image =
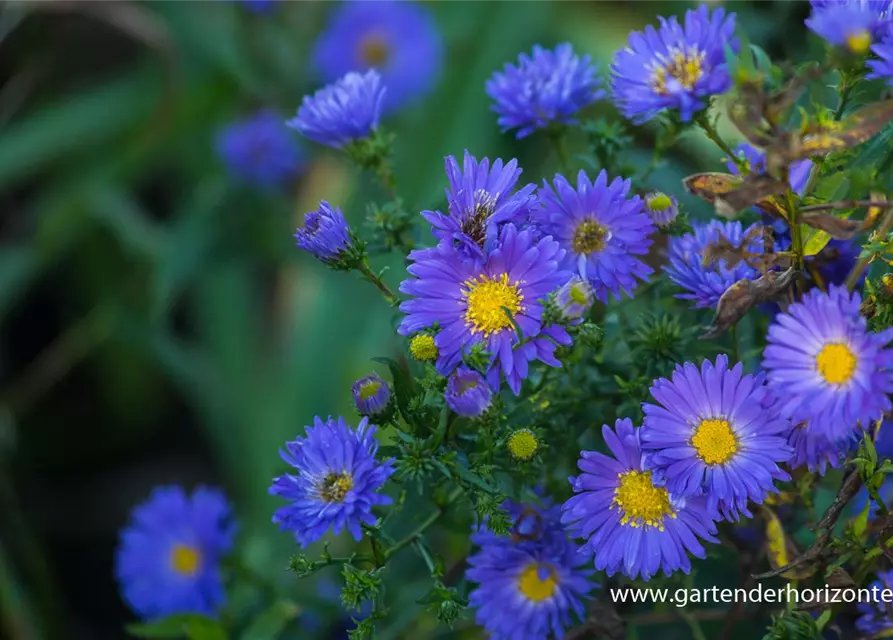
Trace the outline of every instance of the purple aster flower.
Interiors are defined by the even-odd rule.
[[[739,42],[734,36],[735,14],[726,14],[723,9],[717,8],[711,13],[706,5],[687,11],[684,20],[684,25],[680,25],[675,16],[668,19],[660,17],[660,29],[648,26],[644,32],[632,32],[628,46],[617,53],[611,67],[614,99],[625,116],[639,124],[649,120],[664,109],[678,109],[683,122],[690,121],[695,113],[705,107],[707,97],[724,93],[731,88],[732,82],[728,73],[725,52],[726,45],[737,53]]]
[[[794,452],[786,442],[791,423],[779,413],[777,400],[765,385],[765,374],[743,375],[741,362],[730,369],[727,356],[719,355],[714,364],[705,359],[699,370],[692,362],[677,366],[670,380],[662,378],[655,381],[649,392],[658,404],[643,403],[644,420],[641,432],[642,447],[648,452],[645,465],[666,479],[667,489],[676,494],[692,497],[706,492],[708,510],[728,520],[739,520],[739,512],[752,517],[747,505],[749,499],[760,505],[769,493],[777,492],[772,479],[789,480],[790,476],[779,467],[779,463],[788,461]]]
[[[304,221],[304,227],[297,229],[295,236],[298,247],[310,253],[323,262],[332,263],[343,257],[355,244],[351,236],[351,232],[343,215],[338,207],[332,207],[327,201],[321,201],[318,210],[305,214]]]
[[[829,465],[833,468],[840,468],[846,456],[852,449],[857,440],[857,432],[853,432],[840,441],[831,440],[824,432],[817,429],[811,421],[806,421],[795,424],[789,433],[788,443],[794,450],[794,456],[787,464],[792,470],[805,465],[811,473],[817,473],[824,476]]]
[[[296,176],[302,165],[302,153],[292,135],[279,116],[271,111],[264,110],[250,117],[230,123],[217,134],[216,147],[218,154],[231,173],[247,182],[264,186],[280,184]]]
[[[193,613],[214,616],[226,599],[218,564],[232,546],[235,528],[231,518],[230,507],[224,495],[217,490],[199,486],[190,496],[181,487],[168,486],[155,488],[149,498],[133,510],[129,524],[121,532],[115,560],[115,573],[121,589],[123,598],[130,608],[142,618],[151,620],[175,614]]]
[[[578,175],[576,190],[562,175],[555,175],[554,188],[546,182],[540,192],[541,208],[535,212],[542,231],[556,239],[565,251],[564,268],[575,271],[590,282],[598,299],[606,303],[611,293],[619,300],[622,292],[630,296],[638,283],[637,279],[645,280],[654,271],[635,256],[647,254],[652,241],[649,236],[654,230],[651,218],[645,213],[642,200],[637,196],[629,197],[630,181],[616,178],[608,184],[608,175],[603,169],[592,183],[581,169]]]
[[[744,230],[739,221],[722,222],[716,219],[704,225],[693,224],[693,232],[680,237],[671,237],[669,245],[669,265],[665,267],[665,272],[673,282],[686,291],[675,297],[695,301],[694,308],[714,307],[724,292],[733,284],[742,279],[756,279],[761,274],[742,260],[732,267],[723,259],[705,263],[705,255],[709,247],[721,241],[727,241],[734,247],[739,248],[757,223]],[[762,253],[764,247],[760,237],[754,237],[747,249],[752,253]]]
[[[888,30],[880,42],[872,46],[871,50],[878,59],[869,59],[866,66],[871,70],[865,77],[869,79],[878,79],[885,80],[887,85],[893,85],[893,30]]]
[[[560,638],[573,619],[583,615],[583,602],[594,586],[589,579],[592,571],[583,567],[589,557],[578,552],[559,526],[559,507],[541,507],[531,504],[518,504],[509,502],[507,506],[514,521],[510,536],[501,538],[485,530],[472,534],[472,541],[481,548],[468,558],[469,568],[466,573],[468,580],[479,584],[470,594],[470,606],[476,610],[476,620],[494,640],[540,640],[552,635]]]
[[[812,14],[805,22],[806,26],[833,46],[845,48],[851,53],[859,55],[867,54],[872,44],[878,41],[891,23],[891,2],[887,0],[845,0],[834,2],[812,2]]]
[[[381,1],[373,2],[344,2],[335,12],[326,30],[317,41],[313,54],[316,66],[328,83],[349,72],[376,69],[389,89],[382,107],[388,111],[400,107],[409,101],[430,91],[439,75],[442,62],[442,38],[428,9],[414,2]]]
[[[335,148],[339,148],[369,136],[378,128],[382,102],[386,92],[379,73],[373,69],[363,74],[351,72],[329,85],[321,89],[311,96],[305,96],[295,118],[287,121],[287,125],[298,130],[304,136],[321,144]]]
[[[366,416],[375,416],[384,413],[390,403],[391,393],[389,386],[381,377],[374,373],[356,381],[352,387],[352,391],[355,404],[359,413]]]
[[[444,395],[447,405],[458,415],[469,417],[477,417],[481,415],[489,408],[492,398],[492,391],[484,378],[477,372],[471,369],[460,366],[449,377]]]
[[[893,329],[878,333],[868,331],[865,319],[859,313],[861,298],[858,293],[848,293],[845,288],[832,286],[827,294],[816,289],[808,292],[799,303],[791,304],[785,313],[778,313],[768,331],[763,364],[774,392],[784,401],[784,411],[797,423],[810,420],[810,427],[834,442],[847,441],[860,426],[865,427],[893,408],[888,395],[893,389],[893,351],[885,347],[893,338]]]
[[[555,303],[563,319],[571,321],[580,320],[591,308],[595,299],[595,293],[588,281],[575,276],[555,292]]]
[[[497,72],[486,82],[486,92],[495,102],[491,109],[499,114],[498,123],[504,132],[518,128],[516,135],[518,139],[526,137],[538,129],[543,129],[555,124],[575,124],[574,115],[581,109],[606,96],[606,92],[601,88],[601,79],[597,77],[597,67],[588,55],[582,57],[575,55],[570,44],[566,43],[557,46],[554,51],[544,49],[538,45],[534,46],[532,57],[524,53],[519,55],[517,67],[506,63],[503,72]]]
[[[504,165],[502,159],[496,159],[491,168],[488,157],[479,161],[466,150],[462,169],[454,156],[445,157],[445,170],[449,183],[446,193],[448,208],[448,215],[435,211],[423,211],[422,215],[432,226],[432,231],[435,237],[442,240],[449,239],[478,255],[482,255],[478,248],[489,248],[498,237],[501,225],[510,222],[520,225],[526,223],[532,209],[536,206],[535,185],[529,184],[516,191],[514,189],[522,172],[515,159]]]
[[[843,285],[861,253],[862,247],[861,242],[856,239],[844,240],[832,239],[820,253],[815,256],[807,256],[805,260],[807,272],[820,287],[825,288],[831,285]],[[866,273],[862,273],[857,283],[857,288],[864,282]]]
[[[646,210],[655,225],[665,227],[671,224],[677,218],[679,211],[678,202],[675,197],[661,192],[654,192],[647,195],[644,201]]]
[[[286,450],[280,452],[282,459],[297,470],[297,474],[285,474],[274,479],[269,492],[289,500],[290,504],[277,510],[272,521],[280,525],[281,530],[292,532],[299,544],[304,547],[323,537],[330,527],[338,535],[345,527],[358,542],[362,537],[362,524],[374,524],[377,520],[371,509],[377,505],[387,505],[392,502],[391,497],[377,493],[393,472],[393,459],[379,460],[375,456],[379,446],[374,438],[376,427],[363,418],[356,429],[351,428],[341,417],[323,422],[317,415],[312,426],[306,426],[306,435],[286,444]]]
[[[880,593],[884,590],[890,591],[893,587],[893,570],[877,573],[878,580],[874,581],[869,588],[879,598],[878,602],[857,602],[857,608],[861,614],[856,623],[857,629],[867,637],[881,638],[888,634],[883,633],[893,628],[893,621],[891,617],[890,604],[880,599]]]
[[[549,236],[535,241],[533,229],[518,230],[514,224],[505,224],[501,230],[497,246],[481,258],[468,256],[452,246],[442,243],[435,247],[410,253],[411,264],[407,270],[413,277],[401,282],[400,291],[414,297],[399,306],[406,315],[399,328],[400,335],[412,335],[436,324],[441,328],[434,339],[438,351],[437,370],[445,376],[454,370],[470,347],[480,344],[491,354],[491,364],[487,377],[492,388],[498,389],[500,377],[504,375],[512,391],[517,395],[528,372],[528,361],[539,360],[551,366],[561,366],[554,354],[556,343],[570,344],[570,337],[561,326],[542,326],[543,298],[569,279],[569,274],[558,269],[564,253]],[[515,324],[520,328],[526,340],[522,345]]]
[[[706,553],[698,538],[717,543],[715,523],[708,512],[704,497],[684,498],[671,493],[654,479],[650,470],[643,469],[640,430],[628,419],[617,420],[613,431],[607,424],[602,427],[603,438],[614,457],[597,452],[582,451],[578,466],[582,473],[569,479],[576,494],[563,505],[562,520],[571,536],[586,539],[580,551],[593,554],[595,569],[606,571],[610,577],[619,571],[628,578],[648,580],[662,569],[667,576],[680,569],[687,574],[691,570],[690,554],[703,559]]]

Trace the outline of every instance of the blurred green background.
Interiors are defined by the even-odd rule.
[[[228,122],[267,106],[291,117],[304,95],[321,85],[308,54],[335,5],[321,2],[280,2],[262,14],[234,1],[158,3],[37,2],[0,4],[0,586],[0,636],[19,638],[119,638],[130,615],[118,598],[111,568],[116,537],[131,507],[160,483],[221,484],[235,502],[247,561],[305,605],[319,597],[319,582],[299,582],[283,568],[295,542],[269,522],[277,501],[266,494],[271,478],[283,470],[276,451],[317,414],[354,416],[350,383],[375,368],[369,358],[397,352],[394,318],[371,286],[325,269],[295,248],[292,235],[302,216],[324,198],[339,206],[359,229],[369,199],[385,200],[380,190],[331,151],[300,142],[309,161],[302,175],[286,189],[257,189],[229,175],[215,151],[214,136]],[[546,139],[537,135],[522,141],[500,134],[483,88],[487,77],[533,45],[568,41],[600,62],[602,75],[630,31],[694,5],[681,2],[426,2],[445,38],[444,67],[432,94],[385,121],[398,135],[394,156],[400,195],[411,210],[439,207],[444,196],[443,157],[448,154],[519,158],[526,180],[538,182],[558,168]],[[802,27],[807,2],[734,2],[741,29],[775,59],[805,60],[820,53],[822,44]],[[679,192],[679,178],[696,170],[721,169],[716,150],[694,134],[677,146],[655,180],[696,210],[698,205]],[[385,637],[424,637],[427,631],[411,627],[412,607],[383,632]],[[374,260],[394,288],[401,278],[401,259],[395,255]],[[650,158],[651,132],[641,129],[634,139],[643,164]],[[328,637],[328,631],[296,632],[293,637]],[[602,103],[592,113],[612,114],[611,104]]]

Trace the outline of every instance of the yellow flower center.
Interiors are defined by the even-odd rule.
[[[186,577],[192,576],[198,571],[201,561],[201,552],[193,546],[181,544],[175,544],[171,550],[170,555],[170,562],[171,566],[176,573]]]
[[[621,524],[637,527],[644,525],[664,529],[664,517],[676,518],[676,516],[670,504],[669,493],[665,488],[654,486],[651,471],[639,471],[631,470],[618,475],[620,485],[615,490],[611,505],[622,510]]]
[[[433,336],[426,334],[417,334],[410,340],[410,353],[417,361],[428,361],[435,360],[438,356],[438,350]]]
[[[531,563],[522,573],[519,580],[519,588],[522,594],[530,600],[534,602],[541,602],[552,597],[557,587],[557,583],[552,570],[548,568],[548,575],[544,581],[540,577],[540,570],[541,566],[537,563]]]
[[[572,303],[577,304],[584,305],[588,303],[587,294],[584,284],[579,283],[571,286],[569,293],[569,298]]]
[[[353,487],[353,478],[347,470],[340,473],[330,472],[323,480],[318,489],[319,496],[323,501],[328,503],[343,502],[346,495]]]
[[[375,380],[371,380],[362,385],[359,391],[359,396],[361,400],[368,400],[377,394],[381,387],[381,382]]]
[[[651,83],[653,88],[658,94],[665,95],[670,94],[667,86],[669,78],[674,78],[685,90],[691,90],[703,74],[704,53],[700,51],[685,52],[678,50],[659,62],[663,63],[655,67],[652,74]]]
[[[828,384],[840,385],[848,383],[853,377],[857,363],[856,355],[846,345],[838,343],[830,343],[823,347],[816,357],[816,368]]]
[[[653,211],[664,211],[672,206],[672,201],[668,195],[660,193],[648,199],[647,204],[648,208]]]
[[[602,250],[605,245],[605,240],[608,233],[607,228],[591,219],[588,219],[578,225],[574,232],[572,240],[572,247],[576,254],[588,254],[595,253]]]
[[[538,448],[538,442],[536,437],[533,432],[528,429],[519,429],[511,434],[507,441],[507,447],[511,455],[516,459],[524,461],[528,460],[533,457]]]
[[[868,53],[872,42],[871,34],[866,30],[862,30],[847,36],[846,41],[847,47],[852,53],[861,55]]]
[[[724,419],[703,419],[696,428],[691,440],[692,444],[695,448],[699,457],[707,464],[720,464],[724,463],[734,456],[738,449],[737,439],[728,421]]]
[[[465,318],[473,333],[482,333],[487,336],[511,327],[512,323],[506,309],[513,316],[523,311],[523,296],[517,284],[509,282],[509,274],[503,274],[497,278],[492,279],[488,276],[483,275],[476,279],[470,279],[464,283],[467,288],[463,293],[467,303]]]
[[[369,35],[360,42],[360,58],[368,67],[376,67],[384,64],[390,59],[390,47],[385,39],[377,35]]]

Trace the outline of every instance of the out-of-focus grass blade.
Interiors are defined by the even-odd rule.
[[[49,164],[70,153],[81,152],[88,148],[94,148],[149,116],[161,91],[161,76],[147,68],[137,68],[95,89],[77,94],[37,111],[22,119],[11,123],[0,131],[0,188],[46,168]]]

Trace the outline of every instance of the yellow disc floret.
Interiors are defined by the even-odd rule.
[[[350,473],[345,470],[340,473],[330,472],[317,487],[318,494],[320,499],[327,503],[343,502],[346,495],[353,487],[353,479]]]
[[[578,254],[590,254],[599,252],[604,248],[608,230],[602,225],[592,219],[587,219],[580,223],[574,231],[571,243],[573,250]]]
[[[463,294],[467,304],[465,319],[472,333],[482,333],[486,336],[513,327],[509,313],[513,316],[523,310],[523,297],[518,284],[509,281],[509,277],[507,273],[493,278],[485,275],[465,281]]]
[[[183,576],[193,576],[199,569],[201,562],[201,552],[192,545],[176,544],[172,548],[170,554],[170,565],[175,572]]]
[[[668,55],[656,63],[652,72],[651,85],[655,92],[662,95],[669,95],[668,81],[672,78],[687,90],[692,90],[703,74],[704,53],[699,51],[686,52],[679,50],[671,50]]]
[[[360,58],[370,67],[380,67],[390,59],[390,48],[386,40],[379,36],[373,34],[363,39],[360,44]]]
[[[829,343],[823,347],[816,357],[816,369],[828,384],[841,385],[848,383],[853,377],[857,363],[856,356],[847,345],[839,343]]]
[[[672,206],[672,201],[670,197],[662,193],[658,193],[648,199],[646,204],[651,211],[664,211]]]
[[[664,519],[668,517],[675,518],[675,514],[670,503],[668,491],[664,488],[654,486],[651,471],[643,471],[629,470],[618,475],[619,485],[615,490],[611,506],[617,508],[621,511],[621,524],[637,527],[644,525],[664,529]]]
[[[695,429],[691,442],[701,460],[710,465],[726,463],[738,450],[738,440],[727,419],[703,419]]]
[[[534,602],[541,602],[552,597],[557,587],[554,572],[549,568],[537,563],[531,563],[521,574],[519,580],[519,591],[530,600]],[[545,580],[541,579],[541,569],[548,573]]]
[[[417,361],[434,361],[438,356],[438,350],[433,336],[426,334],[417,334],[410,340],[410,353]]]
[[[872,42],[872,38],[870,32],[866,30],[862,30],[848,35],[846,39],[847,48],[853,53],[859,55],[865,54],[869,52]]]
[[[529,429],[523,428],[517,430],[510,434],[507,440],[506,445],[511,456],[517,460],[526,461],[531,459],[538,450],[539,444],[535,434]]]

